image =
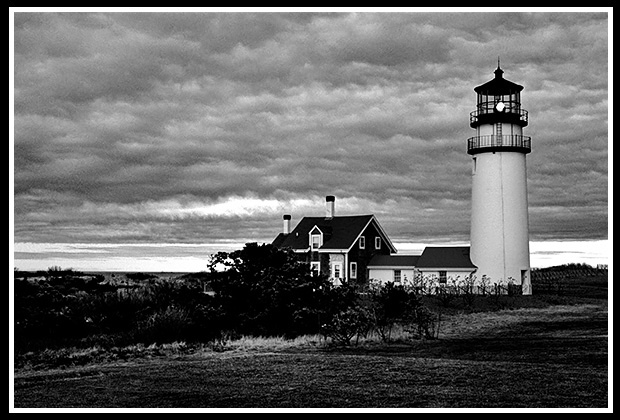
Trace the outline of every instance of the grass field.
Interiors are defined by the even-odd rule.
[[[443,318],[439,340],[396,341],[388,345],[370,339],[346,348],[329,346],[315,337],[293,342],[280,339],[247,339],[228,343],[227,351],[219,352],[204,348],[126,360],[117,359],[83,366],[44,370],[20,369],[14,373],[14,408],[25,408],[213,408],[472,408],[607,408],[610,403],[608,392],[608,330],[607,299],[587,303],[447,315]]]

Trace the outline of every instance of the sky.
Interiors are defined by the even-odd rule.
[[[282,214],[291,214],[293,227],[302,217],[325,215],[325,195],[335,195],[336,215],[374,214],[401,253],[420,253],[425,245],[469,244],[471,193],[471,157],[466,152],[467,139],[476,133],[469,126],[469,114],[477,105],[473,88],[493,78],[499,56],[505,78],[525,87],[520,99],[530,118],[524,134],[532,137],[532,152],[527,155],[528,197],[532,268],[580,261],[594,265],[611,261],[611,227],[608,218],[612,202],[610,167],[610,99],[613,56],[611,8],[522,10],[400,9],[349,9],[292,11],[288,9],[129,9],[45,9],[13,8],[10,12],[10,143],[9,147],[10,265],[21,270],[43,270],[53,266],[90,271],[202,271],[211,253],[242,248],[246,242],[270,243],[282,229]]]

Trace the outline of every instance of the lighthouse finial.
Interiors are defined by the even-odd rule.
[[[498,66],[496,70],[494,71],[496,78],[501,78],[503,73],[503,71],[500,67],[500,58],[498,55]]]

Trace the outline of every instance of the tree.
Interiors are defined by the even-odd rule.
[[[247,243],[243,249],[230,252],[220,252],[212,256],[208,266],[212,274],[211,285],[215,295],[215,304],[220,314],[220,329],[242,334],[273,336],[277,335],[292,336],[317,332],[319,326],[317,320],[321,304],[320,295],[317,291],[329,287],[326,277],[312,275],[308,264],[299,261],[292,250],[282,250],[270,244]]]

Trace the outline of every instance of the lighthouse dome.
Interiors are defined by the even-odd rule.
[[[503,78],[503,71],[499,66],[494,72],[495,78],[481,85],[474,88],[475,92],[481,95],[495,96],[496,95],[510,95],[521,92],[523,90],[523,86]]]

